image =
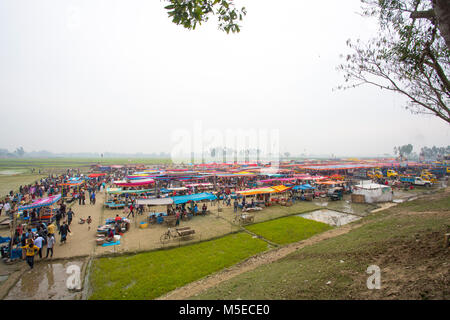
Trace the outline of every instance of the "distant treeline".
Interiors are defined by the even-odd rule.
[[[148,154],[140,153],[131,154],[121,153],[113,153],[109,152],[101,153],[54,153],[45,150],[37,151],[26,152],[22,146],[13,151],[10,151],[6,149],[0,149],[0,158],[161,158],[166,159],[170,158],[170,154],[165,152]]]

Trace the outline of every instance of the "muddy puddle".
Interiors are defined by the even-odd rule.
[[[349,214],[339,212],[331,210],[318,210],[313,212],[297,215],[304,218],[309,219],[328,224],[334,226],[341,226],[357,220],[361,219],[361,217]]]
[[[66,273],[67,268],[71,265],[77,265],[81,269],[84,261],[61,261],[57,262],[37,262],[32,270],[27,270],[13,288],[9,292],[5,299],[6,300],[68,300],[75,299],[79,292],[71,291],[68,289],[66,284],[67,280],[71,275]]]

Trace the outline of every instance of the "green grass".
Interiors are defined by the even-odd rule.
[[[284,258],[270,264],[264,265],[220,284],[191,299],[247,299],[251,300],[264,299],[362,299],[371,298],[365,283],[367,277],[366,270],[369,265],[373,264],[395,246],[402,252],[406,250],[405,244],[417,243],[415,236],[438,232],[442,233],[446,225],[450,225],[450,216],[445,214],[438,215],[414,214],[396,214],[400,212],[415,212],[430,211],[432,207],[436,211],[449,210],[448,203],[450,196],[435,201],[418,200],[405,203],[364,218],[368,223],[345,234],[298,250]],[[395,252],[391,258],[393,262],[401,265],[400,269],[409,272],[405,268],[409,263],[413,263],[420,257],[410,256],[409,261],[397,260]],[[400,288],[398,293],[409,299],[417,297],[417,291],[414,296],[407,290]],[[427,264],[426,260],[419,260],[418,265],[412,268],[420,268],[422,262]],[[431,283],[425,274],[421,281]],[[404,286],[408,287],[410,284],[406,278]],[[422,254],[429,249],[423,249]],[[441,280],[438,284],[444,285]],[[439,292],[439,288],[434,291]],[[386,295],[381,297],[390,297]]]
[[[17,191],[20,185],[31,184],[43,177],[52,174],[64,173],[69,168],[80,169],[80,171],[85,173],[89,171],[91,165],[98,164],[109,165],[116,164],[120,165],[133,163],[138,164],[152,165],[159,164],[167,164],[171,163],[171,159],[156,159],[148,158],[138,159],[140,158],[133,159],[113,158],[100,159],[80,158],[59,158],[35,159],[20,158],[16,159],[0,159],[0,171],[13,171],[19,174],[7,175],[0,174],[0,198],[3,198],[10,190]],[[31,169],[36,169],[33,174]],[[38,174],[40,169],[41,175]]]
[[[16,191],[19,189],[20,185],[24,185],[33,183],[43,177],[42,175],[34,174],[20,174],[16,175],[0,175],[0,198],[2,198],[6,196],[11,190]]]
[[[153,299],[177,288],[234,264],[260,252],[268,250],[268,244],[260,239],[255,239],[245,233],[238,233],[214,240],[167,250],[156,251],[129,256],[109,258],[101,258],[94,261],[92,274],[90,280],[93,292],[90,298],[94,300],[125,299]]]
[[[115,164],[119,165],[130,164],[144,164],[148,165],[161,164],[171,164],[171,159],[145,158],[133,158],[129,159],[125,158],[57,158],[19,158],[17,159],[0,159],[0,171],[4,168],[29,168],[33,167],[38,168],[70,168],[89,167],[94,164],[112,165]]]
[[[429,201],[422,199],[411,201],[404,202],[399,205],[397,209],[399,210],[404,209],[412,208],[415,212],[438,211],[445,211],[450,209],[450,197],[446,197],[438,200],[433,201]]]
[[[318,222],[300,217],[296,216],[291,216],[289,217],[281,218],[252,225],[246,227],[248,230],[272,242],[279,244],[285,244],[300,241],[308,238],[318,233],[331,229],[332,227],[324,223]]]

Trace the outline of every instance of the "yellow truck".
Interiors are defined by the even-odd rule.
[[[383,174],[381,170],[376,170],[375,173],[376,178],[380,178],[379,179],[383,178]]]
[[[398,177],[398,173],[394,170],[387,170],[386,172],[386,176],[389,178],[393,177],[394,178]]]
[[[383,178],[383,175],[381,171],[379,170],[374,170],[376,171],[370,170],[372,171],[367,171],[367,176],[372,179],[379,178],[379,179]]]
[[[434,183],[438,182],[438,179],[437,181],[436,176],[430,173],[426,173],[422,172],[421,176],[420,176],[423,180],[428,181],[432,183]]]

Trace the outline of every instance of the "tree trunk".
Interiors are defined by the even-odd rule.
[[[448,48],[450,49],[450,0],[433,0],[433,5],[435,13],[437,20],[439,30],[442,36],[445,40]]]

